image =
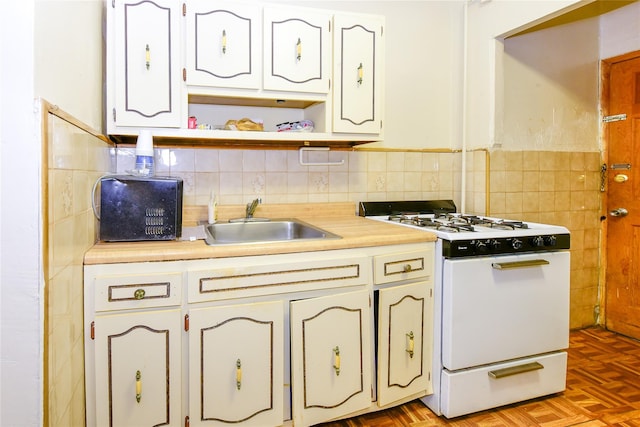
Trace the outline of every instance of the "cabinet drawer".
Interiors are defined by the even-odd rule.
[[[411,279],[430,277],[432,276],[433,252],[429,246],[425,246],[425,250],[407,252],[382,255],[374,257],[374,284],[381,284]]]
[[[441,381],[442,414],[450,418],[554,393],[564,390],[567,364],[567,352],[562,352],[555,353],[488,366],[451,372],[444,370]]]
[[[259,265],[244,263],[239,265],[191,271],[188,272],[188,302],[195,302],[219,300],[315,290],[362,285],[366,285],[369,281],[370,260],[366,257],[343,259],[304,259],[283,264],[269,264]]]
[[[95,311],[101,311],[154,307],[160,307],[177,305],[181,304],[182,273],[172,273],[126,276],[100,276],[95,278]]]

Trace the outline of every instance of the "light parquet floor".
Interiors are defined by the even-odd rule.
[[[468,427],[497,427],[520,426],[564,427],[569,426],[592,427],[610,426],[623,427],[640,427],[640,342],[600,328],[589,328],[571,332],[567,376],[567,387],[564,392],[543,398],[536,399],[449,420],[435,415],[418,400],[390,409],[345,420],[322,424],[322,427],[420,427],[443,426]]]

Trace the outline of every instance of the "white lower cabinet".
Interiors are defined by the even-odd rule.
[[[95,316],[95,402],[97,425],[124,427],[153,426],[158,425],[181,426],[181,318],[179,310],[160,310],[147,312]]]
[[[279,425],[283,419],[283,307],[280,301],[194,309],[189,311],[189,409],[191,426],[217,426],[241,423],[246,426],[258,426]]]
[[[85,265],[85,359],[87,426],[273,426],[284,425],[307,426],[391,406],[431,393],[432,303],[432,243],[292,254],[167,262]]]
[[[294,425],[308,426],[368,408],[371,404],[371,357],[370,292],[366,289],[354,292],[291,302],[291,354],[292,404]]]

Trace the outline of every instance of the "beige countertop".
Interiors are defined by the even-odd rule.
[[[341,239],[336,239],[237,244],[209,246],[203,240],[191,241],[119,242],[100,242],[95,245],[85,254],[84,263],[89,264],[182,260],[233,257],[345,249],[386,245],[404,244],[436,241],[436,237],[433,233],[367,219],[355,215],[355,205],[351,203],[323,203],[319,204],[260,205],[254,216],[272,218],[296,218],[342,237]],[[183,215],[183,226],[195,225],[197,220],[206,218],[206,207],[185,208]],[[228,219],[243,216],[243,206],[232,206],[219,208],[219,220],[224,222]]]

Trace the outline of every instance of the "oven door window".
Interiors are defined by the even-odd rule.
[[[444,260],[442,286],[442,361],[446,369],[454,370],[568,348],[569,322],[569,280],[570,268],[568,252],[546,252],[531,254]]]

